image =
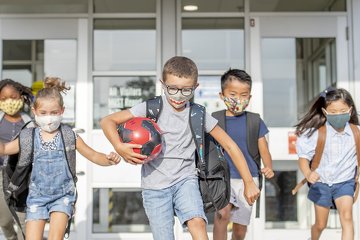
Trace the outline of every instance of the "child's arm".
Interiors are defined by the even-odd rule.
[[[19,140],[17,137],[16,139],[10,142],[5,144],[1,142],[0,143],[0,155],[10,155],[15,154],[19,152]]]
[[[260,138],[259,137],[258,144],[260,155],[264,165],[264,168],[261,169],[262,174],[264,174],[266,178],[272,178],[274,175],[274,173],[272,169],[272,160],[271,155],[269,151],[268,144],[265,136]]]
[[[113,152],[107,155],[104,154],[96,151],[87,145],[80,136],[77,136],[76,145],[76,147],[80,154],[94,163],[103,166],[107,166],[117,164],[120,162],[120,156],[117,154]]]
[[[305,177],[309,183],[313,184],[319,180],[320,178],[319,174],[315,171],[311,171],[309,164],[309,160],[305,158],[299,158],[298,163],[299,161],[299,167]]]
[[[117,130],[117,126],[129,120],[134,117],[129,110],[122,110],[124,111],[117,112],[109,115],[103,118],[100,122],[101,127],[105,135],[112,145],[118,154],[122,156],[126,162],[136,165],[137,164],[143,164],[147,156],[142,155],[134,152],[132,148],[141,148],[142,146],[137,144],[133,144],[121,143]]]
[[[230,156],[235,166],[239,172],[244,182],[244,188],[245,186],[244,194],[247,201],[251,206],[256,200],[259,196],[260,192],[253,179],[250,173],[248,166],[244,157],[241,151],[235,142],[228,135],[223,129],[216,125],[213,130],[211,130],[210,134],[222,147]]]

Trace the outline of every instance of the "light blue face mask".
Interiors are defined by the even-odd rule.
[[[336,129],[343,129],[345,126],[348,121],[349,123],[350,117],[350,112],[346,113],[338,114],[329,114],[325,111],[326,112],[326,116],[327,120],[332,127]]]

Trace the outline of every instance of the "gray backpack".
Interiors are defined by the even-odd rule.
[[[204,107],[195,103],[191,103],[189,123],[196,147],[196,165],[198,173],[198,179],[205,212],[217,212],[229,204],[231,191],[230,182],[230,174],[228,165],[221,148],[217,142],[212,138],[210,134],[205,133],[204,127],[205,123],[205,115],[206,111]],[[154,98],[146,101],[147,117],[157,122],[162,109],[162,96],[158,96]]]

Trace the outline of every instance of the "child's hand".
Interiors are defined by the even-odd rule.
[[[122,143],[115,149],[117,153],[118,153],[121,155],[125,162],[135,165],[144,163],[144,161],[147,157],[146,155],[142,155],[134,152],[133,149],[136,148],[142,148],[142,145],[134,144]]]
[[[111,165],[115,165],[119,163],[121,159],[120,155],[114,152],[110,152],[110,154],[106,155],[106,157],[110,162]]]
[[[306,176],[307,181],[312,184],[313,184],[319,180],[320,178],[319,174],[317,172],[313,171],[309,173],[308,176]]]
[[[254,181],[253,181],[246,183],[244,181],[244,195],[246,200],[250,206],[253,205],[255,201],[259,198],[260,194],[260,190],[259,189],[256,185]]]
[[[261,173],[265,175],[265,177],[269,179],[273,177],[274,175],[274,173],[272,169],[267,167],[265,167],[261,169]]]

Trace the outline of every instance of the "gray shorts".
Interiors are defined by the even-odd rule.
[[[252,206],[249,205],[246,200],[244,196],[244,184],[242,179],[231,179],[231,192],[230,203],[234,206],[232,207],[230,220],[234,223],[244,225],[249,225],[251,217],[252,210]],[[259,183],[258,177],[254,177],[253,179],[258,187]]]

